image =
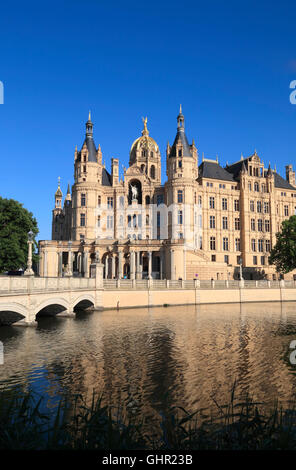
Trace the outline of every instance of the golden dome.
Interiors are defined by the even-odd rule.
[[[143,149],[155,152],[158,152],[159,150],[158,146],[155,140],[149,136],[149,132],[147,128],[147,116],[146,119],[142,118],[144,124],[144,128],[142,132],[142,136],[136,139],[133,143],[130,150],[130,155],[135,154],[137,150]]]

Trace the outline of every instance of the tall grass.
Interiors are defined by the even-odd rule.
[[[197,410],[191,413],[180,407],[171,407],[160,413],[158,425],[149,423],[148,429],[144,418],[132,416],[123,409],[120,405],[116,408],[104,405],[102,398],[94,393],[90,404],[87,404],[81,395],[61,399],[53,417],[49,414],[40,411],[42,399],[38,399],[30,392],[22,394],[17,392],[9,396],[0,392],[0,449],[105,449],[190,450],[259,450],[296,449],[296,410],[294,406],[284,409],[276,403],[268,412],[262,403],[257,403],[247,397],[242,402],[235,399],[235,384],[228,404],[222,406],[213,398],[218,413],[212,413],[207,410]]]

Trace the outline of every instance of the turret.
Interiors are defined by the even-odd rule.
[[[119,160],[116,158],[112,158],[111,161],[111,172],[112,186],[114,186],[118,185],[119,171]]]

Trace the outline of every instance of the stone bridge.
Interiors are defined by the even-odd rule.
[[[102,309],[102,294],[103,286],[102,281],[99,277],[93,278],[87,278],[63,277],[59,278],[23,277],[0,276],[0,324],[9,324],[29,326],[30,325],[37,325],[36,318],[45,315],[74,316],[74,310],[91,308]]]

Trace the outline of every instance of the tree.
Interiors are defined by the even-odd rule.
[[[4,199],[0,197],[0,272],[11,270],[16,270],[20,268],[26,268],[28,252],[28,233],[31,229],[34,234],[33,255],[33,263],[38,261],[38,256],[34,253],[37,246],[35,238],[39,231],[38,229],[37,222],[32,213],[25,209],[21,203],[12,199]]]
[[[269,259],[269,263],[275,265],[277,271],[284,274],[289,272],[296,268],[296,214],[287,220],[283,221],[281,227],[281,231],[276,234],[277,241],[274,247],[271,251]]]

